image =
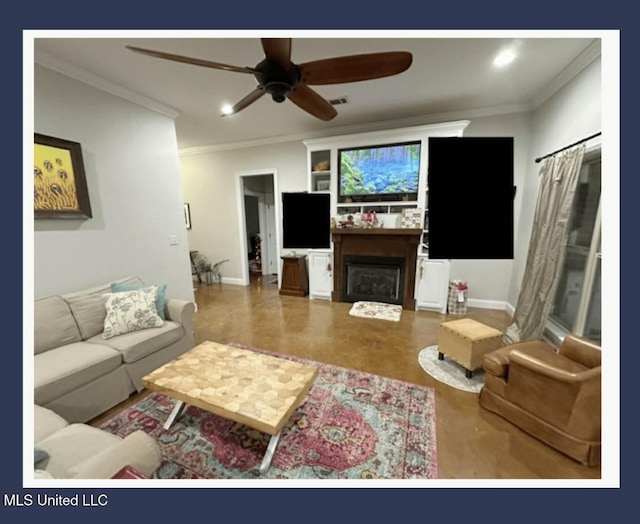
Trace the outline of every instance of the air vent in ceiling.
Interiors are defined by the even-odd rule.
[[[347,104],[348,102],[348,100],[346,96],[343,96],[338,98],[332,99],[329,100],[329,103],[334,106],[336,105],[340,105]]]

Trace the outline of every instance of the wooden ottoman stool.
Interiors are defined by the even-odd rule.
[[[466,377],[471,379],[473,371],[481,367],[483,356],[487,353],[502,347],[502,332],[496,329],[469,318],[465,318],[441,323],[439,328],[438,359],[442,361],[445,355],[464,367]]]

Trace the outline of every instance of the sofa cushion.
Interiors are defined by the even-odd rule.
[[[158,316],[164,320],[166,319],[165,307],[166,303],[166,284],[157,285],[157,292],[155,304]],[[118,292],[129,291],[139,289],[143,287],[148,287],[143,284],[136,284],[116,282],[111,284],[111,292],[115,293]]]
[[[111,288],[111,284],[104,284],[99,286],[90,288],[81,291],[63,295],[72,312],[83,340],[85,340],[103,331],[106,312],[102,299],[102,294],[110,292]],[[118,283],[139,284],[143,282],[137,277],[128,277],[117,281]]]
[[[36,444],[45,438],[68,425],[67,421],[59,415],[51,410],[34,404],[34,445]]]
[[[51,435],[39,443],[39,447],[48,453],[50,457],[45,468],[54,478],[69,478],[73,476],[71,470],[76,466],[84,461],[93,457],[109,447],[117,445],[122,441],[118,436],[85,424],[73,423]]]
[[[106,346],[101,346],[84,342],[78,342],[49,350],[34,357],[34,402],[43,405],[117,368],[122,362],[122,358],[119,352]]]
[[[157,286],[148,286],[129,291],[114,293],[106,293],[101,296],[106,310],[106,315],[104,319],[104,329],[102,335],[105,340],[118,335],[140,330],[162,326],[163,320],[158,316],[155,303],[157,294]]]
[[[81,340],[81,335],[68,304],[62,297],[57,295],[36,299],[34,302],[34,353],[38,354],[53,348],[79,341]]]
[[[93,336],[98,333],[102,332],[106,313],[104,305],[101,297],[101,293],[92,293],[94,294],[80,295],[75,297],[71,297],[66,299],[76,320],[83,339],[84,340]]]
[[[110,338],[106,340],[100,335],[91,338],[87,342],[108,346],[120,352],[125,363],[130,363],[135,362],[176,342],[184,336],[184,328],[179,324],[172,321],[165,321],[161,327],[136,331]]]
[[[162,458],[160,449],[155,439],[142,430],[138,429],[130,433],[116,445],[109,446],[97,454],[68,469],[72,478],[82,479],[107,478],[114,478],[118,471],[129,465],[147,478],[151,478],[161,464]]]

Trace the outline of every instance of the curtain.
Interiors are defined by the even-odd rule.
[[[558,282],[560,278],[564,260],[565,248],[575,191],[581,168],[585,149],[584,145],[546,159],[540,171],[541,180],[524,274],[511,325],[506,328],[503,341],[508,344],[537,339],[542,337],[546,321],[552,306]]]

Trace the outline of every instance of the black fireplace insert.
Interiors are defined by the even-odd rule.
[[[403,305],[403,296],[405,272],[405,260],[401,257],[361,256],[344,255],[343,260],[343,280],[342,301],[346,302],[367,301],[373,301]]]

